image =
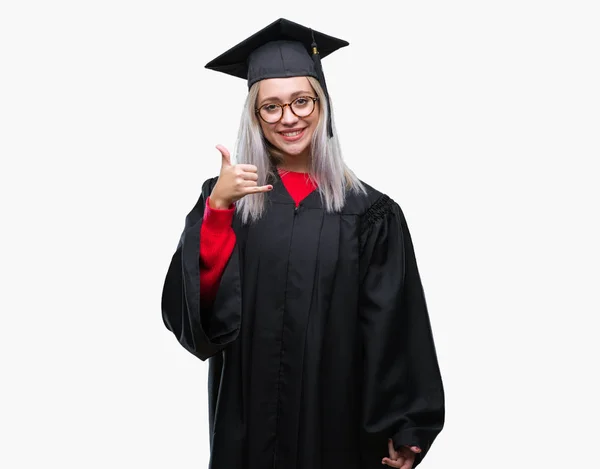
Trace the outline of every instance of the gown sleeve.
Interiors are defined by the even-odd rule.
[[[223,272],[230,258],[236,243],[236,237],[231,225],[235,210],[234,208],[226,209],[211,209],[208,198],[205,205],[205,210],[202,225],[200,231],[200,288],[202,292],[202,307],[210,306],[215,298]]]
[[[201,360],[205,360],[218,353],[237,338],[241,324],[241,288],[238,247],[237,243],[223,272],[214,300],[210,302],[203,302],[200,284],[200,244],[201,230],[206,202],[218,178],[206,180],[202,187],[202,192],[197,202],[185,220],[185,225],[176,250],[171,260],[163,286],[161,304],[163,321],[168,330],[172,332],[183,347]]]
[[[396,448],[415,445],[423,450],[416,458],[414,467],[420,463],[443,427],[445,414],[443,386],[424,294],[411,238],[404,215],[399,205],[383,194],[371,207],[363,217],[361,243],[361,264],[362,270],[359,311],[364,353],[363,429],[368,438],[386,441],[391,437]]]

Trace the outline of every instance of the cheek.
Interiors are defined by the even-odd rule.
[[[263,134],[268,141],[275,145],[275,139],[276,135],[272,128],[271,129],[267,127],[268,128],[263,129]]]
[[[263,136],[271,143],[273,143],[274,135],[274,133],[271,127],[266,124],[262,122],[260,123]]]
[[[265,134],[268,132],[268,129],[264,122],[261,120],[259,120],[259,124],[264,135]]]
[[[312,137],[316,129],[318,122],[318,117],[314,119],[311,119],[309,128],[310,132],[309,135]]]

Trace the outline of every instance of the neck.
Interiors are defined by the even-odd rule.
[[[278,169],[286,171],[297,172],[309,172],[310,165],[309,164],[309,160],[308,151],[301,154],[292,156],[285,154],[283,156],[283,161],[278,165]]]

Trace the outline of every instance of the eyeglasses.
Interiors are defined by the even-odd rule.
[[[255,109],[255,111],[265,123],[274,124],[280,121],[283,116],[285,107],[289,106],[293,114],[301,118],[307,117],[312,114],[315,108],[315,104],[319,99],[318,97],[300,96],[290,103],[284,104],[279,104],[269,103]]]

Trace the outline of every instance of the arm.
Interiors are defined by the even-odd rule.
[[[208,306],[213,303],[217,293],[221,277],[235,246],[236,240],[235,234],[231,226],[234,214],[234,208],[226,209],[215,209],[210,207],[210,196],[206,202],[203,222],[200,231],[200,288],[203,293],[202,298],[203,305]]]
[[[391,437],[395,448],[415,446],[422,450],[416,457],[414,467],[420,463],[444,425],[444,392],[424,294],[418,270],[412,242],[406,221],[400,207],[386,196],[382,196],[365,215],[363,226],[361,266],[364,273],[361,284],[360,316],[364,351],[365,378],[364,383],[363,429],[370,438],[386,440]]]
[[[238,252],[235,246],[221,277],[218,289],[213,303],[208,307],[203,300],[203,293],[200,283],[200,251],[202,226],[206,202],[218,178],[214,178],[203,183],[202,192],[196,204],[186,218],[183,232],[169,266],[163,288],[161,305],[164,324],[172,332],[183,347],[203,361],[218,353],[237,338],[241,323],[241,291]]]

